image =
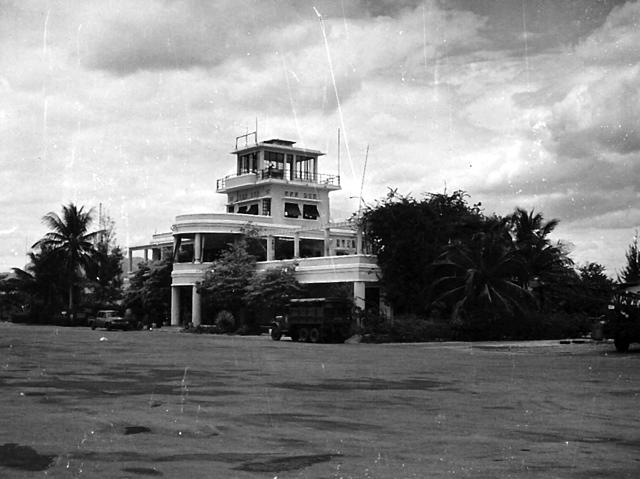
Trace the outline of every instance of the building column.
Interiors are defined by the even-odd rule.
[[[133,250],[130,248],[129,247],[128,254],[128,272],[131,273],[133,272]]]
[[[274,257],[274,238],[272,235],[268,235],[267,238],[267,261],[273,261]]]
[[[330,233],[330,229],[331,228],[327,227],[324,230],[324,256],[331,256],[331,244]]]
[[[148,249],[146,248],[144,248],[144,261],[147,262],[148,262]]]
[[[171,326],[180,326],[180,291],[178,286],[171,286]]]
[[[354,291],[354,300],[355,306],[361,308],[363,311],[365,308],[365,282],[361,281],[357,281],[353,283]]]
[[[180,240],[179,236],[175,235],[173,237],[172,262],[177,262],[178,255],[178,251],[180,247],[181,240]]]
[[[357,324],[358,327],[362,327],[362,318],[364,314],[365,310],[365,282],[357,281],[353,283],[354,290],[353,291],[354,303],[357,308],[359,308],[361,314],[358,314],[356,318]]]
[[[194,327],[201,325],[201,295],[199,294],[197,285],[192,286],[192,317],[191,322]]]
[[[294,258],[300,258],[300,233],[295,231],[294,236]]]
[[[363,236],[362,229],[358,227],[356,235],[356,254],[360,255],[363,254]]]
[[[202,261],[201,252],[202,254],[202,234],[200,233],[196,233],[195,235],[194,248],[194,262],[197,263],[201,263]]]

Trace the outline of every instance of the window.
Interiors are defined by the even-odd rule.
[[[280,179],[284,177],[285,169],[284,154],[270,151],[265,151],[264,156],[266,166],[263,171],[263,177],[270,178],[276,178]]]
[[[265,216],[271,216],[271,200],[272,199],[268,198],[262,200],[262,215]]]
[[[246,214],[247,212],[248,207],[246,206],[240,206],[237,212],[240,214]]]
[[[314,175],[316,158],[308,156],[302,156],[298,155],[296,159],[296,169],[295,174],[296,178],[309,181],[315,181]]]
[[[303,204],[303,218],[305,219],[309,219],[316,220],[320,216],[316,205],[309,205],[305,204],[304,206]]]
[[[234,213],[234,205],[228,205],[227,208],[227,212],[230,213]]]
[[[240,156],[238,163],[238,174],[244,174],[257,171],[257,155],[256,152]]]
[[[270,151],[265,151],[265,157],[267,165],[275,169],[284,170],[284,154]]]
[[[300,210],[298,204],[294,203],[285,203],[285,207],[284,216],[287,218],[297,218],[301,216]]]
[[[255,203],[253,204],[252,204],[248,207],[247,214],[257,215],[259,214],[258,209],[258,205],[259,204]]]
[[[290,180],[292,180],[294,176],[293,174],[293,170],[294,158],[292,154],[287,154],[286,156],[286,160],[284,166],[284,178]]]

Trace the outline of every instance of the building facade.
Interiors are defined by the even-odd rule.
[[[190,322],[194,325],[202,324],[202,310],[198,284],[202,281],[221,251],[229,244],[237,240],[250,229],[263,244],[264,256],[258,258],[257,272],[289,264],[294,267],[297,280],[304,284],[345,284],[352,288],[354,303],[361,308],[381,308],[385,314],[390,315],[379,288],[379,271],[375,256],[366,253],[361,232],[350,222],[335,223],[331,221],[329,193],[340,189],[340,176],[319,172],[319,161],[324,154],[319,151],[296,147],[294,142],[276,139],[258,142],[256,133],[237,137],[235,151],[235,173],[217,180],[216,191],[227,197],[226,212],[177,215],[170,232],[154,235],[150,243],[129,247],[129,270],[132,270],[134,251],[142,252],[145,261],[173,258],[171,309],[171,325],[182,325]],[[243,146],[238,146],[238,140],[245,142]]]

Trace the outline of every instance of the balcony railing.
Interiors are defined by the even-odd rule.
[[[292,176],[283,169],[273,168],[266,168],[252,173],[244,173],[237,175],[229,175],[223,178],[217,180],[216,187],[218,191],[224,190],[234,182],[233,180],[241,176],[251,176],[254,181],[256,176],[259,180],[278,179],[296,182],[303,182],[340,187],[340,175],[335,175],[307,172],[294,172]]]

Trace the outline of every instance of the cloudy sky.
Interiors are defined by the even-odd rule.
[[[232,172],[235,138],[258,126],[260,139],[283,138],[327,153],[320,166],[323,173],[338,172],[337,129],[342,129],[341,168],[343,190],[332,195],[334,219],[347,218],[357,207],[368,145],[369,153],[362,195],[368,203],[384,196],[390,187],[404,194],[464,190],[489,213],[507,214],[519,205],[562,220],[554,237],[572,244],[575,263],[600,262],[612,276],[624,266],[624,255],[640,219],[640,2],[607,0],[239,0],[0,0],[0,271],[25,265],[25,251],[46,232],[39,218],[69,202],[96,207],[101,203],[116,223],[118,243],[125,246],[146,242],[154,232],[167,232],[176,214],[224,211],[225,196],[215,193],[215,180]]]

